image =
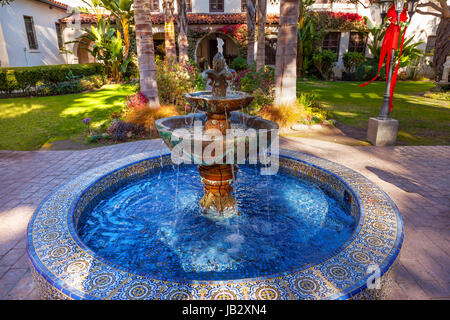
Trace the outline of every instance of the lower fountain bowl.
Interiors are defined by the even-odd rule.
[[[226,279],[204,279],[171,277],[170,272],[161,275],[135,272],[124,266],[111,261],[91,249],[80,236],[79,229],[82,217],[115,191],[164,167],[172,166],[170,155],[161,155],[157,152],[145,153],[131,156],[92,170],[60,187],[43,202],[32,217],[27,233],[29,259],[34,280],[42,299],[340,299],[383,298],[389,292],[393,270],[403,239],[403,223],[397,208],[384,192],[364,177],[352,170],[327,160],[296,152],[280,150],[280,170],[294,179],[303,179],[333,197],[355,223],[348,238],[330,253],[316,261],[283,271],[246,277],[231,275]]]

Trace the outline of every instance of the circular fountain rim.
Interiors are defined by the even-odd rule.
[[[94,299],[111,297],[97,292],[88,284],[80,280],[74,284],[74,279],[70,277],[71,272],[83,277],[87,264],[100,266],[116,277],[116,281],[128,274],[129,290],[134,284],[146,285],[148,289],[163,286],[163,282],[168,282],[176,292],[187,292],[183,288],[201,284],[219,288],[224,284],[247,282],[266,287],[270,285],[277,287],[277,295],[285,298],[309,296],[302,293],[298,284],[303,278],[298,275],[304,271],[310,271],[308,281],[315,280],[314,275],[318,272],[327,272],[322,267],[339,255],[351,260],[350,253],[345,254],[349,247],[361,248],[364,243],[361,235],[370,228],[373,235],[381,232],[382,236],[390,235],[391,247],[387,252],[366,252],[372,262],[379,262],[381,276],[387,271],[399,253],[403,238],[403,224],[400,213],[392,201],[385,193],[363,176],[350,169],[327,160],[292,151],[283,150],[279,153],[283,158],[304,163],[307,167],[316,168],[330,174],[343,183],[351,190],[359,205],[360,218],[352,235],[342,246],[319,261],[291,271],[248,279],[220,280],[215,281],[207,280],[169,280],[153,279],[127,271],[101,257],[86,246],[79,238],[75,229],[74,210],[81,196],[94,185],[106,177],[110,177],[115,172],[152,159],[159,159],[159,152],[144,153],[128,157],[89,171],[59,188],[44,200],[31,219],[27,232],[28,254],[32,265],[33,275],[45,292],[53,292],[56,296],[75,299]],[[335,288],[327,289],[324,298],[348,298],[365,289],[368,276],[364,274],[356,277],[358,281],[349,285],[342,291]],[[59,218],[63,224],[62,228],[68,228],[55,239],[62,239],[74,247],[56,247],[52,252],[48,245],[52,240],[49,234],[55,235],[55,230],[45,228],[57,224]],[[68,251],[72,250],[72,259],[66,259],[63,270],[53,267],[52,253],[59,248]],[[370,205],[376,199],[386,207],[385,215],[371,217],[377,211]],[[344,267],[358,275],[357,271],[367,264],[365,262],[355,266],[348,262]],[[369,221],[382,223],[387,230],[378,229],[372,225],[368,225]],[[289,283],[286,292],[279,292],[284,290],[284,286],[274,283],[274,279]],[[146,298],[172,298],[171,290],[163,296],[150,296]],[[368,198],[361,197],[358,191],[367,188],[372,190],[364,196]],[[100,274],[92,274],[91,282]],[[131,298],[128,291],[122,298]],[[374,190],[378,192],[378,200],[373,194]],[[334,283],[340,279],[326,279]],[[293,285],[291,277],[298,278]],[[366,216],[366,206],[370,216]],[[328,287],[322,284],[318,287]],[[238,294],[237,297],[246,298]],[[56,261],[62,262],[56,257]]]

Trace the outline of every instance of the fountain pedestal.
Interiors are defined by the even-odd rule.
[[[202,165],[198,166],[198,170],[200,174],[204,187],[205,193],[200,202],[206,213],[211,212],[217,212],[222,215],[227,209],[234,210],[235,206],[235,200],[231,193],[233,190],[232,185],[234,177],[238,169],[237,165],[220,164],[206,166]]]

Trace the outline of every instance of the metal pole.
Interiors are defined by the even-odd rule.
[[[389,120],[390,118],[390,93],[392,77],[395,58],[395,49],[392,49],[391,58],[389,62],[388,77],[387,76],[386,90],[385,92],[382,106],[378,119],[383,120]],[[397,23],[399,26],[400,20],[400,14],[402,13],[397,11]]]

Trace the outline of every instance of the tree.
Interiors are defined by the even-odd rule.
[[[248,65],[251,66],[255,61],[255,39],[256,17],[256,1],[258,0],[248,0],[247,3],[247,10],[246,8],[247,13],[246,16],[247,20],[248,38],[247,61]]]
[[[445,63],[447,55],[450,55],[450,10],[449,6],[445,0],[432,0],[425,3],[419,3],[417,7],[416,12],[423,15],[430,15],[435,16],[440,18],[440,22],[437,29],[436,34],[436,39],[433,60],[433,64],[437,80],[438,78],[439,80],[443,70],[443,64]],[[431,8],[435,10],[426,12],[418,8],[424,8],[426,7]]]
[[[163,3],[164,18],[165,42],[165,48],[166,58],[176,60],[175,34],[174,25],[174,19],[175,21],[174,12],[174,0],[164,0]]]
[[[299,0],[280,0],[280,20],[277,45],[276,57],[275,80],[275,105],[284,105],[293,104],[296,99],[296,64],[297,56],[297,27],[299,15]]]
[[[92,25],[88,28],[84,29],[85,33],[79,40],[75,41],[79,43],[80,47],[87,51],[98,61],[100,61],[104,64],[107,75],[117,81],[121,80],[122,73],[126,71],[130,59],[125,56],[126,49],[123,43],[120,32],[111,26],[109,20],[107,21],[100,15],[96,26]],[[92,44],[92,49],[90,48],[89,44]]]
[[[112,15],[114,15],[117,21],[119,21],[122,30],[123,36],[123,40],[125,48],[124,56],[125,60],[128,56],[130,44],[130,38],[129,31],[130,23],[132,19],[133,15],[132,8],[133,0],[91,0],[92,6],[99,6],[104,8],[110,11]],[[85,3],[89,5],[89,1],[84,1]]]
[[[267,4],[267,0],[258,0],[257,13],[258,32],[257,37],[257,45],[256,66],[256,70],[260,70],[264,68],[265,64],[265,34],[266,18]]]
[[[188,26],[186,12],[186,0],[177,0],[177,5],[178,17],[177,22],[179,31],[178,32],[178,36],[179,58],[179,62],[187,63],[189,61],[188,52],[188,38],[187,40]]]
[[[149,101],[148,103],[150,108],[159,108],[158,89],[156,79],[156,74],[155,57],[152,30],[151,14],[148,0],[134,0],[134,12],[136,36],[136,41],[140,79],[140,90],[146,97]]]

